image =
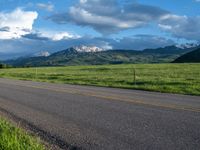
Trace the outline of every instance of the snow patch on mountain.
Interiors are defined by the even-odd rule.
[[[80,45],[82,46],[78,46],[72,47],[78,52],[98,52],[105,51],[105,49],[97,47],[98,46],[90,46]]]

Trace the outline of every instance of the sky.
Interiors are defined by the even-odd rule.
[[[34,53],[41,51],[46,51],[53,52],[65,49],[70,47],[79,45],[96,46],[106,49],[125,49],[142,50],[146,48],[155,48],[162,47],[179,43],[200,43],[200,0],[117,0],[36,0],[0,0],[0,57],[7,54],[12,55],[22,55]]]

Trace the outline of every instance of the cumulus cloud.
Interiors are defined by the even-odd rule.
[[[154,48],[163,47],[171,45],[173,45],[176,43],[173,40],[158,36],[154,35],[134,35],[136,36],[129,37],[125,37],[113,43],[112,44],[115,49],[120,49],[141,50],[148,48]]]
[[[21,36],[26,39],[37,40],[42,41],[46,41],[51,39],[48,37],[46,37],[39,33],[31,33]]]
[[[120,5],[117,0],[80,0],[78,4],[74,6],[70,7],[69,12],[67,13],[56,14],[48,18],[50,19],[57,23],[63,24],[71,22],[81,26],[89,26],[102,33],[111,33],[132,28],[136,28],[141,27],[148,24],[153,20],[153,21],[157,20],[162,16],[169,13],[169,12],[158,7],[141,4],[135,2],[128,4]]]
[[[57,33],[51,36],[51,38],[52,40],[57,41],[65,39],[76,39],[81,37],[78,35],[73,34],[66,32],[59,32],[61,33]]]
[[[9,32],[10,28],[8,27],[1,27],[0,30],[0,32]]]
[[[200,29],[199,31],[200,23],[200,16],[193,17],[181,16],[170,14],[169,14],[160,18],[159,27],[163,30],[170,33],[174,36],[178,38],[183,38],[189,40],[196,40],[200,41]]]
[[[43,9],[47,11],[51,11],[50,12],[54,10],[54,5],[52,3],[48,2],[49,3],[37,3],[36,6],[41,9]]]
[[[79,35],[70,33],[65,31],[61,32],[49,31],[34,31],[30,33],[22,36],[24,38],[33,40],[37,40],[48,41],[46,40],[58,41],[68,39],[76,39],[82,37]]]
[[[69,8],[69,12],[64,13],[54,14],[48,18],[59,24],[64,24],[73,23],[80,26],[88,26],[103,34],[110,34],[129,29],[133,29],[143,27],[147,25],[151,25],[153,23],[158,25],[159,29],[163,30],[168,33],[177,38],[181,38],[189,40],[196,40],[200,41],[200,32],[199,28],[200,24],[200,16],[191,17],[174,14],[166,10],[153,6],[141,4],[135,1],[126,3],[121,3],[117,0],[79,0],[79,3]]]
[[[24,35],[29,33],[32,29],[33,24],[35,19],[37,19],[38,15],[37,12],[31,11],[23,11],[22,9],[18,8],[11,12],[0,12],[0,39],[6,39],[19,38]]]

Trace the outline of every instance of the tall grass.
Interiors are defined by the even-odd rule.
[[[124,88],[137,89],[154,91],[163,92],[185,94],[200,95],[200,64],[129,64],[125,65],[113,65],[91,66],[78,66],[56,67],[52,67],[30,68],[8,69],[4,69],[0,70],[0,77],[7,78],[12,78],[17,79],[38,81],[58,83],[65,83],[74,84],[89,85]],[[134,68],[136,72],[136,82],[134,82]]]
[[[39,139],[34,138],[26,133],[20,129],[15,127],[6,121],[4,119],[0,118],[0,150],[42,150],[46,149],[44,147],[40,142]]]

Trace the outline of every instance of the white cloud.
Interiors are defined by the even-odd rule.
[[[39,31],[33,31],[28,34],[24,35],[23,38],[34,40],[49,41],[57,41],[71,39],[76,39],[81,38],[81,36],[77,34],[75,34],[65,31],[58,31],[60,32],[56,31],[41,30]]]
[[[169,30],[173,29],[171,28],[173,27],[169,25],[159,24],[157,25],[162,29],[166,31]]]
[[[86,0],[80,0],[80,3],[86,3],[88,1]]]
[[[133,20],[129,20],[121,21],[120,19],[109,16],[102,16],[94,14],[91,13],[83,9],[74,7],[71,7],[70,9],[70,13],[73,17],[76,22],[87,22],[89,24],[95,24],[100,26],[103,25],[109,26],[109,27],[114,25],[117,28],[121,28],[124,29],[133,27],[131,28],[133,28],[143,24],[143,22],[141,21]]]
[[[52,40],[57,41],[65,39],[73,39],[80,38],[80,36],[79,35],[75,35],[67,32],[59,32],[61,33],[57,33],[52,36],[51,37]]]
[[[49,2],[50,3],[44,4],[46,3],[37,3],[36,6],[41,9],[43,9],[49,11],[53,11],[54,9],[54,5]]]
[[[157,24],[160,29],[170,34],[174,37],[189,40],[195,40],[200,41],[200,29],[199,31],[200,23],[200,16],[187,16],[174,14],[170,12],[159,7],[149,5],[141,4],[136,1],[133,1],[125,3],[118,3],[118,0],[78,0],[80,2],[70,7],[69,12],[65,13],[58,13],[51,16],[48,18],[59,24],[67,24],[72,23],[81,26],[88,26],[94,29],[100,33],[106,35],[116,33],[123,30],[140,28],[146,26],[150,26],[153,24]],[[198,2],[199,0],[195,0]]]
[[[195,40],[200,41],[200,29],[199,31],[200,23],[200,16],[191,17],[185,16],[181,16],[172,14],[168,14],[160,18],[159,25],[160,28],[165,31],[172,34],[174,37],[187,39],[188,40]]]
[[[35,19],[37,19],[38,15],[38,13],[37,12],[29,11],[23,11],[22,9],[18,8],[11,12],[0,12],[0,28],[5,28],[8,30],[0,30],[0,39],[6,39],[19,38],[24,35],[29,33],[32,29],[33,24]]]
[[[128,4],[123,3],[125,4],[120,5],[117,0],[80,0],[78,4],[71,6],[68,13],[55,14],[49,17],[49,19],[50,19],[57,23],[62,24],[67,24],[71,22],[72,23],[82,26],[89,26],[93,28],[97,31],[104,34],[113,33],[128,29],[132,29],[144,26],[154,21],[156,21],[162,16],[166,14],[169,14],[169,12],[158,7],[148,5],[140,4],[136,2],[131,2]]]
[[[113,45],[114,49],[125,49],[142,50],[148,48],[148,49],[151,48],[165,47],[166,46],[173,45],[176,43],[173,40],[158,36],[154,35],[144,35],[140,34],[142,35],[137,35],[130,37],[125,37],[121,39],[120,38],[117,42],[115,41],[110,45]]]

